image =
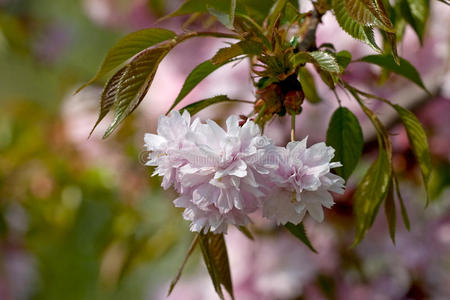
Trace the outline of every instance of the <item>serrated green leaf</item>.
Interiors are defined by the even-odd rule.
[[[157,28],[152,28],[148,29],[145,29],[134,32],[120,39],[108,52],[98,71],[94,77],[86,83],[81,86],[77,91],[78,92],[85,87],[94,82],[102,78],[118,67],[132,57],[143,50],[157,44],[174,38],[176,34],[170,30]]]
[[[396,64],[393,57],[390,55],[371,55],[361,58],[356,62],[365,62],[375,64],[382,67],[387,69],[404,77],[410,80],[423,89],[428,93],[429,93],[422,81],[420,75],[413,65],[406,60],[400,57],[400,65]]]
[[[381,52],[380,48],[378,46],[375,41],[373,33],[373,29],[369,26],[365,26],[360,24],[351,17],[348,13],[346,9],[345,4],[343,0],[332,0],[332,5],[335,16],[341,28],[351,36],[364,42],[370,46],[376,51]]]
[[[231,275],[228,258],[227,250],[223,234],[216,234],[208,233],[206,234],[200,234],[200,244],[204,260],[216,291],[220,298],[224,300],[224,297],[221,286],[224,286],[227,291],[234,300]]]
[[[421,171],[426,191],[427,191],[427,205],[429,202],[429,188],[431,172],[432,171],[431,158],[426,134],[420,122],[414,114],[408,110],[398,105],[393,105],[394,109],[396,110],[399,115],[406,130],[411,148],[413,153],[419,164]]]
[[[362,154],[364,142],[362,130],[356,117],[351,111],[344,107],[340,107],[333,113],[328,127],[326,141],[327,145],[332,146],[335,150],[335,156],[333,160],[341,162],[343,166],[335,169],[337,174],[346,180],[348,179],[354,170]]]
[[[110,110],[113,107],[117,92],[117,89],[121,78],[126,70],[126,67],[124,67],[121,69],[109,79],[104,88],[101,97],[99,117],[98,118],[89,135],[90,137],[97,126],[107,114]]]
[[[329,53],[324,51],[311,51],[313,52],[309,52],[309,53],[314,59],[317,65],[322,69],[329,72],[334,73],[340,73],[340,69],[338,64],[336,61],[335,57]]]
[[[349,16],[359,23],[364,26],[373,26],[377,27],[386,31],[392,31],[394,30],[391,23],[384,10],[379,8],[376,1],[370,0],[345,0],[344,3],[347,12]]]
[[[208,60],[195,67],[187,77],[183,85],[183,86],[171,107],[170,106],[169,112],[187,95],[205,78],[223,65],[224,64],[212,64],[210,60]]]
[[[342,73],[346,68],[351,61],[352,60],[352,56],[350,52],[345,50],[343,50],[336,53],[336,60],[341,70],[340,72]]]
[[[328,72],[335,73],[340,73],[340,68],[334,56],[328,52],[322,51],[313,51],[311,52],[299,52],[292,56],[290,60],[294,67],[308,62],[313,63],[317,66],[324,70]]]
[[[219,95],[214,97],[201,100],[198,101],[190,104],[180,110],[181,111],[187,110],[191,115],[193,115],[197,113],[207,107],[211,105],[223,102],[231,102],[236,101],[230,99],[225,95]]]
[[[262,48],[260,44],[253,41],[245,40],[231,45],[230,47],[222,48],[217,52],[211,60],[212,64],[219,65],[224,63],[235,57],[242,55],[257,55],[262,52]]]
[[[401,3],[402,13],[406,21],[409,23],[416,33],[421,43],[423,43],[423,39],[427,22],[429,15],[429,9],[430,5],[429,0],[403,0]]]
[[[143,99],[150,86],[160,62],[172,47],[166,45],[159,47],[145,50],[137,56],[127,65],[126,69],[119,82],[114,103],[114,119],[104,134],[104,138],[108,137],[113,131],[140,103]]]
[[[377,214],[380,205],[385,198],[388,190],[391,177],[391,165],[386,150],[380,147],[378,156],[375,162],[371,166],[357,187],[354,197],[354,208],[356,223],[356,235],[355,240],[352,246],[356,246],[363,238],[368,230],[371,226]]]
[[[190,14],[197,13],[204,13],[208,12],[208,7],[212,8],[218,11],[227,13],[230,9],[230,0],[187,0],[176,10],[168,15],[162,18],[161,20],[172,17]]]
[[[300,67],[298,73],[299,80],[306,98],[309,102],[314,103],[318,103],[322,101],[322,100],[318,94],[316,87],[314,78],[307,68],[305,67]]]
[[[385,202],[385,214],[387,219],[390,236],[393,243],[395,245],[396,222],[396,209],[394,200],[393,183],[391,183]]]
[[[312,245],[306,233],[303,223],[298,223],[300,224],[295,225],[292,223],[288,222],[285,226],[289,231],[303,243],[312,251],[315,253],[318,253],[314,247]]]

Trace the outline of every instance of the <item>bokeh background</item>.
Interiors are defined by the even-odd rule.
[[[0,300],[44,299],[55,300],[126,299],[166,299],[167,289],[193,237],[179,211],[171,203],[176,195],[159,187],[159,179],[151,176],[151,170],[144,166],[143,134],[155,130],[158,116],[167,111],[181,87],[186,76],[196,65],[212,56],[227,41],[205,38],[184,42],[166,57],[159,68],[153,85],[141,106],[114,135],[105,140],[100,139],[108,119],[98,127],[91,138],[87,138],[97,116],[101,85],[91,86],[74,96],[75,89],[92,77],[108,49],[125,33],[156,25],[180,32],[186,16],[155,24],[156,20],[181,5],[179,0],[0,0]],[[402,223],[397,202],[397,227],[396,246],[391,242],[382,208],[371,231],[357,248],[349,249],[353,237],[352,192],[377,152],[373,131],[356,105],[343,93],[339,94],[343,103],[355,112],[363,125],[366,142],[364,157],[347,185],[347,193],[338,199],[322,225],[306,219],[306,227],[319,254],[314,254],[284,231],[264,222],[256,212],[251,230],[257,239],[254,243],[233,228],[226,236],[236,297],[240,300],[351,299],[450,299],[450,59],[450,9],[442,3],[432,0],[432,12],[422,47],[411,28],[407,28],[399,52],[417,67],[432,95],[427,95],[400,77],[381,73],[378,68],[358,63],[352,64],[345,77],[355,85],[413,109],[426,128],[434,165],[431,204],[425,209],[425,197],[419,173],[404,131],[394,113],[387,107],[375,102],[370,104],[389,127],[394,146],[394,160],[412,227],[409,233]],[[244,62],[213,73],[184,100],[182,104],[223,93],[237,98],[253,100],[254,94],[247,66]],[[324,140],[328,121],[337,104],[332,93],[316,80],[323,102],[313,105],[307,103],[297,121],[297,139],[309,136],[310,143]],[[168,300],[202,300],[217,299],[197,250],[187,265],[181,281]],[[318,42],[333,42],[338,50],[349,49],[355,58],[371,53],[370,49],[343,33],[330,15],[326,15],[318,31]],[[207,110],[200,115],[222,121],[230,114],[251,111],[249,106],[230,107],[222,104]],[[285,144],[289,136],[287,120],[274,120],[265,132],[279,144]],[[189,25],[192,30],[209,26],[210,30],[224,30],[206,16]],[[308,10],[308,1],[301,1],[301,10]]]

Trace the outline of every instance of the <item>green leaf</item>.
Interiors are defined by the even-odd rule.
[[[329,53],[324,51],[314,51],[309,53],[314,59],[316,64],[322,69],[329,72],[334,73],[340,73],[340,69],[338,64],[336,61],[335,57]]]
[[[419,39],[421,44],[423,43],[424,33],[425,33],[425,29],[429,15],[429,7],[430,5],[429,0],[401,0],[400,5],[402,14],[406,21],[409,23],[416,33]]]
[[[394,173],[393,176],[393,182],[397,197],[398,200],[400,204],[401,210],[401,215],[405,226],[408,231],[410,230],[410,223],[406,208],[404,204],[404,201],[402,196],[400,192],[400,189],[397,176]]]
[[[234,299],[233,292],[230,269],[229,264],[227,251],[224,236],[223,234],[216,234],[208,233],[206,234],[200,234],[200,244],[204,260],[209,274],[212,280],[215,289],[220,298],[224,300],[224,297],[221,286],[223,285],[233,299]]]
[[[341,70],[334,56],[328,52],[322,51],[313,51],[311,52],[299,52],[295,54],[295,55],[291,57],[291,62],[294,67],[308,62],[313,63],[320,68],[328,72],[335,73],[340,73]]]
[[[380,1],[366,0],[345,0],[344,3],[346,11],[350,17],[359,23],[364,26],[374,26],[389,32],[393,32],[394,29]]]
[[[285,226],[289,231],[303,243],[312,251],[315,253],[318,253],[312,245],[306,233],[303,223],[298,223],[300,224],[295,225],[292,223],[288,222]]]
[[[224,63],[235,57],[242,55],[257,55],[262,52],[262,48],[260,44],[256,42],[252,41],[245,40],[231,45],[230,47],[222,48],[217,52],[211,60],[212,64],[219,65]]]
[[[171,107],[170,106],[169,112],[188,94],[205,78],[223,65],[224,64],[212,64],[210,60],[208,60],[195,67],[187,77],[183,85],[183,86]]]
[[[175,286],[179,280],[181,276],[185,265],[195,249],[199,239],[199,235],[197,234],[194,238],[187,252],[186,252],[184,260],[183,260],[182,264],[179,268],[175,278],[171,281],[168,293],[167,297],[168,296],[169,296],[173,290]]]
[[[354,197],[354,209],[356,220],[356,236],[352,247],[356,246],[361,241],[372,224],[377,214],[380,205],[385,198],[389,187],[391,176],[391,166],[387,151],[380,146],[378,157],[371,166],[357,187]]]
[[[393,57],[390,55],[371,55],[361,58],[356,62],[365,62],[375,64],[398,74],[408,79],[423,89],[428,93],[429,93],[422,81],[420,75],[413,65],[406,60],[400,57],[400,65],[396,64]]]
[[[219,95],[217,96],[197,101],[186,106],[179,111],[183,111],[186,110],[192,115],[193,115],[197,113],[207,107],[211,105],[223,102],[234,102],[237,100],[233,100],[229,99],[226,95]]]
[[[372,27],[366,26],[360,24],[351,17],[347,11],[345,5],[345,1],[341,0],[332,0],[332,5],[335,15],[336,19],[343,30],[353,37],[360,40],[371,46],[375,51],[382,52],[378,46],[375,41]]]
[[[112,76],[106,84],[101,95],[100,110],[99,116],[89,135],[90,137],[97,126],[107,114],[110,110],[113,107],[117,92],[117,89],[121,78],[126,70],[126,67],[121,68],[116,74]]]
[[[427,191],[427,205],[429,202],[430,196],[429,198],[430,179],[432,168],[431,161],[431,157],[429,152],[429,148],[426,134],[420,122],[414,114],[408,110],[398,105],[393,105],[394,109],[396,110],[399,115],[406,130],[411,148],[413,153],[419,164],[421,171],[426,191]]]
[[[354,114],[351,111],[344,107],[339,107],[332,116],[328,127],[326,141],[327,145],[332,146],[335,150],[335,156],[333,160],[341,162],[343,166],[339,168],[335,169],[337,174],[346,180],[348,179],[354,170],[362,154],[364,142],[362,130],[358,120]]]
[[[387,219],[389,230],[390,236],[393,243],[395,246],[395,241],[396,221],[396,209],[394,199],[393,187],[393,183],[391,183],[385,202],[385,214]]]
[[[213,8],[214,10],[226,13],[230,11],[230,0],[187,0],[176,10],[168,15],[162,18],[161,20],[177,16],[196,13],[204,13],[208,12],[208,8]]]
[[[85,87],[109,74],[113,70],[118,67],[132,57],[143,50],[157,44],[174,38],[176,34],[170,30],[157,28],[151,28],[149,29],[145,29],[134,32],[124,37],[117,42],[108,52],[98,71],[94,77],[86,83],[81,86],[77,91],[78,92]]]
[[[280,15],[284,8],[287,2],[287,0],[277,0],[273,5],[266,20],[267,24],[267,31],[270,35],[271,34],[274,28],[276,21]]]
[[[314,78],[307,68],[305,67],[300,67],[298,73],[299,80],[306,98],[309,102],[314,103],[318,103],[322,101],[322,100],[318,94],[316,87]]]
[[[342,73],[346,68],[351,61],[352,60],[352,56],[350,52],[345,50],[343,50],[336,53],[336,60],[341,70],[340,72]]]
[[[172,47],[166,45],[160,47],[148,49],[142,52],[137,56],[128,64],[124,73],[120,79],[118,86],[114,104],[114,119],[104,134],[104,138],[108,137],[119,124],[140,104],[149,88],[153,79],[159,64],[161,61],[171,48]]]

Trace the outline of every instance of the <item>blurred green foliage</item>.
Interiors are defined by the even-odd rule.
[[[177,210],[171,204],[172,195],[160,191],[157,179],[149,181],[150,175],[138,161],[140,148],[131,137],[134,129],[125,126],[120,134],[105,143],[106,147],[119,143],[118,151],[132,170],[141,173],[121,175],[115,168],[88,161],[68,137],[61,112],[63,100],[72,94],[77,85],[94,74],[98,63],[109,48],[123,33],[97,25],[87,18],[82,8],[82,1],[55,0],[26,1],[1,1],[0,8],[0,256],[0,286],[6,286],[6,290],[0,289],[0,299],[16,299],[12,286],[20,284],[21,294],[30,299],[141,299],[174,274],[192,237]],[[31,262],[27,267],[31,269],[32,279],[18,283],[10,282],[13,275],[6,272],[10,255],[18,254],[32,257]],[[23,218],[16,217],[17,211],[22,212]]]

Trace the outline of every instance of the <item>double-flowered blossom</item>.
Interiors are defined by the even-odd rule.
[[[331,162],[335,151],[332,147],[326,146],[325,143],[317,143],[308,148],[307,145],[307,137],[301,141],[290,142],[286,147],[278,147],[279,159],[276,170],[270,173],[271,181],[273,187],[265,198],[263,205],[263,215],[268,218],[273,220],[279,224],[285,224],[289,222],[296,224],[300,223],[307,211],[317,222],[322,222],[324,217],[322,206],[329,208],[335,203],[329,191],[341,194],[344,192],[344,180],[340,177],[330,173],[330,169],[341,166],[340,162]]]
[[[334,149],[322,143],[306,148],[306,140],[289,143],[286,148],[274,146],[270,139],[262,135],[258,126],[250,120],[240,126],[238,116],[230,116],[226,122],[226,131],[209,119],[203,124],[198,118],[192,122],[189,113],[173,111],[169,116],[161,116],[159,120],[157,134],[145,134],[145,142],[149,155],[147,165],[156,166],[154,174],[163,177],[162,186],[166,189],[172,186],[181,194],[174,202],[175,206],[184,208],[183,217],[191,222],[191,231],[222,233],[227,231],[228,224],[245,227],[249,221],[248,215],[261,207],[265,216],[280,224],[291,222],[298,225],[307,210],[318,222],[323,220],[322,206],[331,207],[333,200],[329,191],[343,193],[343,179],[330,173],[330,168],[339,167],[340,163],[329,163],[334,155]]]

